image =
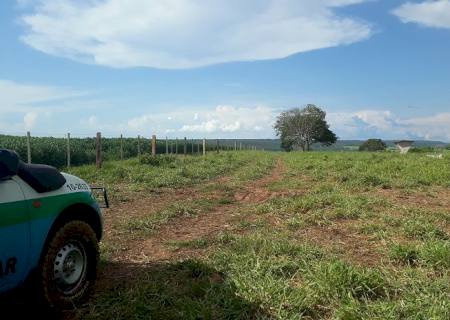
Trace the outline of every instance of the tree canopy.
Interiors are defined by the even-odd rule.
[[[382,151],[386,150],[386,144],[380,139],[369,139],[363,143],[359,148],[359,151]]]
[[[326,115],[325,111],[314,105],[310,104],[303,108],[295,108],[281,113],[278,117],[274,127],[278,136],[280,137],[282,148],[287,151],[291,151],[295,149],[300,149],[304,151],[309,151],[312,144],[315,143],[321,143],[324,145],[331,145],[337,141],[337,137],[329,128],[329,126],[325,119]]]

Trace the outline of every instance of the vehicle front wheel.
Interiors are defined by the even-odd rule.
[[[42,294],[45,302],[50,306],[60,309],[65,309],[72,308],[85,300],[88,296],[92,288],[96,278],[98,258],[99,254],[98,243],[94,230],[86,223],[82,221],[71,221],[62,226],[55,234],[45,250],[40,270]]]

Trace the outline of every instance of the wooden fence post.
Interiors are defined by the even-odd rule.
[[[240,142],[239,149],[240,150],[242,150],[242,142]]]
[[[169,152],[168,138],[166,135],[166,156]]]
[[[206,139],[203,139],[203,156],[206,156]]]
[[[102,167],[102,163],[101,146],[101,133],[99,132],[97,132],[96,139],[96,165],[97,169],[100,169]]]
[[[71,158],[70,141],[70,133],[68,133],[67,136],[67,167],[70,168],[71,166]]]
[[[187,139],[188,138],[184,137],[184,154],[186,157],[187,153]]]
[[[121,133],[120,138],[120,158],[122,162],[123,160],[123,136]]]
[[[191,152],[193,156],[195,151],[194,148],[194,139],[192,139],[191,142]]]
[[[27,161],[30,165],[31,161],[31,141],[30,143],[31,137],[29,130],[27,133]]]
[[[175,153],[178,154],[178,138],[176,138],[175,147]]]
[[[217,139],[216,142],[216,152],[219,153],[219,139]]]
[[[151,144],[152,148],[152,156],[155,157],[156,157],[156,135],[152,135],[152,140]]]
[[[140,145],[140,135],[138,135],[137,146],[138,158],[140,159],[141,154]]]

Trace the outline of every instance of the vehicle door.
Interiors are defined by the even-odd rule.
[[[0,176],[0,291],[4,291],[17,285],[27,276],[29,261],[29,210],[22,191],[18,183],[13,178],[3,179],[3,181]]]

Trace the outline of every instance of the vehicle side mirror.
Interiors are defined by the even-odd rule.
[[[13,151],[5,149],[0,149],[0,180],[6,180],[12,177],[17,174],[19,166],[20,160],[20,159],[17,153]]]

